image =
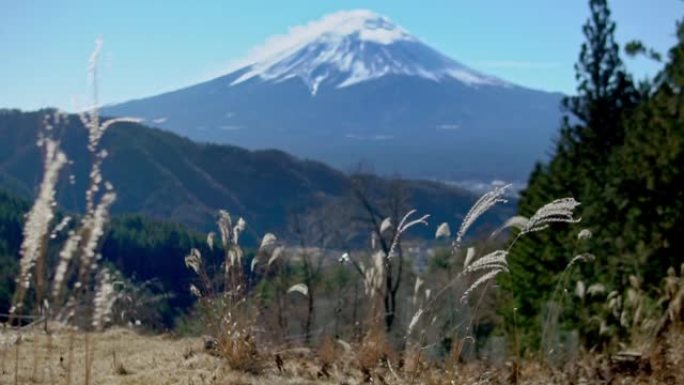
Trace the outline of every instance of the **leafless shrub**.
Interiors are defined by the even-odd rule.
[[[253,329],[241,326],[248,324],[248,320],[241,320],[237,319],[237,315],[231,315],[226,320],[226,329],[219,335],[216,352],[225,360],[231,369],[255,374],[260,373],[263,369],[264,362],[258,351],[256,341],[253,335]]]
[[[339,349],[337,345],[333,339],[330,335],[326,335],[322,340],[318,348],[317,353],[320,363],[319,377],[323,377],[328,378],[331,376],[331,371],[334,364],[337,358],[337,354]]]
[[[394,358],[394,353],[388,340],[386,334],[379,325],[371,326],[371,328],[366,334],[361,342],[356,355],[357,364],[364,374],[364,375],[371,376],[374,369],[388,359]]]
[[[194,315],[201,318],[206,331],[212,336],[212,351],[223,358],[230,367],[243,372],[258,373],[264,365],[264,358],[257,349],[256,328],[254,320],[258,318],[258,310],[247,284],[254,284],[250,277],[263,262],[268,261],[265,268],[269,268],[283,251],[282,247],[277,245],[277,237],[269,232],[262,239],[259,251],[252,261],[249,269],[250,279],[245,276],[245,268],[244,253],[239,242],[240,235],[246,230],[247,222],[239,217],[235,223],[228,212],[220,210],[217,222],[224,256],[221,271],[220,286],[214,283],[218,280],[211,276],[199,249],[192,249],[185,259],[186,266],[194,272],[198,279],[197,285],[193,284],[188,287],[192,294],[198,298],[200,311]],[[297,292],[306,296],[308,292],[306,285],[298,284],[291,287],[287,292]],[[211,232],[207,237],[207,243],[210,249],[214,250],[214,236]]]

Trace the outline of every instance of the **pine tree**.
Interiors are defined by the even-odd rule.
[[[619,52],[619,47],[614,38],[616,25],[611,19],[607,0],[591,0],[589,4],[591,16],[582,29],[587,40],[582,44],[578,62],[575,66],[576,78],[578,85],[578,95],[565,98],[563,105],[580,123],[564,129],[564,136],[560,139],[563,148],[581,143],[580,149],[586,149],[586,155],[595,156],[597,161],[604,159],[607,152],[598,150],[607,150],[621,143],[625,132],[620,123],[624,112],[634,107],[638,98],[638,94],[630,77],[625,71]]]
[[[582,44],[579,60],[575,67],[578,84],[577,95],[565,98],[562,104],[566,112],[557,141],[555,153],[548,165],[538,165],[530,177],[527,188],[521,193],[518,210],[521,215],[529,216],[544,203],[557,198],[572,196],[582,203],[580,215],[583,219],[583,226],[591,226],[593,231],[601,233],[600,223],[613,218],[599,217],[605,213],[599,207],[604,199],[606,170],[601,165],[606,163],[612,151],[623,143],[625,130],[621,118],[637,104],[639,96],[630,77],[625,70],[619,55],[619,48],[614,39],[615,24],[611,19],[607,0],[589,0],[591,16],[582,29],[587,41]],[[515,295],[519,326],[526,330],[531,338],[526,341],[535,345],[539,342],[540,324],[539,319],[544,306],[554,293],[559,275],[581,246],[577,244],[578,226],[556,226],[550,231],[522,238],[510,257],[511,275],[501,283]],[[609,272],[598,269],[594,273],[604,275]]]
[[[609,165],[608,184],[610,203],[607,207],[613,207],[620,221],[615,232],[619,234],[626,249],[638,251],[632,273],[641,277],[646,285],[658,285],[667,268],[671,266],[678,268],[684,259],[684,243],[681,238],[684,233],[684,180],[684,68],[684,24],[680,23],[677,28],[678,44],[671,49],[668,62],[656,79],[652,95],[638,107],[626,122],[624,145],[612,154]]]

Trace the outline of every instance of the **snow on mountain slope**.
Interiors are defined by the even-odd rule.
[[[552,142],[560,118],[559,103],[563,95],[525,88],[474,70],[440,53],[386,18],[365,10],[334,13],[270,39],[235,64],[222,76],[177,90],[104,108],[103,113],[112,116],[135,116],[197,141],[232,144],[252,149],[278,148],[298,156],[322,161],[346,171],[361,163],[372,165],[377,173],[446,180],[526,180],[535,162],[543,158]]]
[[[244,69],[244,73],[230,84],[236,85],[257,77],[263,80],[277,82],[297,77],[306,84],[312,95],[316,94],[321,84],[327,82],[339,89],[390,74],[416,76],[435,81],[452,78],[469,85],[509,85],[502,80],[479,73],[435,51],[386,18],[366,10],[354,10],[334,13],[300,27],[292,28],[288,34],[271,38],[263,45],[252,51],[235,69]]]

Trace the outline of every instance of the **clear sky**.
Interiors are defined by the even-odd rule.
[[[109,103],[147,96],[193,84],[222,74],[228,67],[270,36],[287,32],[289,27],[302,24],[338,10],[365,8],[384,15],[439,51],[473,68],[528,87],[570,93],[575,89],[574,66],[583,37],[580,29],[588,15],[587,0],[368,0],[251,0],[247,1],[95,0],[46,1],[28,0],[0,0],[0,107],[15,107],[29,109],[51,106],[74,110],[74,97],[84,105],[87,87],[86,74],[88,56],[98,35],[104,39],[100,81],[101,102]],[[622,43],[637,38],[664,54],[675,42],[675,22],[684,15],[684,2],[680,0],[612,0],[611,5],[617,25],[617,39]],[[627,65],[639,78],[654,74],[659,65],[643,60],[625,59]]]

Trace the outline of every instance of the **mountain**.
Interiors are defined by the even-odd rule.
[[[347,170],[361,162],[372,165],[381,174],[398,173],[405,176],[455,181],[499,179],[525,181],[535,161],[543,158],[560,119],[559,103],[562,95],[529,89],[474,70],[440,53],[386,18],[367,10],[337,12],[303,26],[293,28],[285,35],[273,37],[218,78],[172,92],[110,106],[103,110],[109,115],[142,117],[148,123],[198,141],[235,144],[251,149],[277,148],[299,156],[322,161]]]
[[[319,162],[302,160],[277,150],[250,151],[230,145],[199,144],[171,133],[137,124],[116,124],[105,133],[102,144],[109,154],[103,166],[104,177],[113,183],[117,193],[117,200],[112,209],[115,214],[134,213],[179,223],[203,231],[215,230],[215,217],[219,208],[244,217],[248,223],[247,239],[257,240],[266,232],[285,234],[292,214],[310,211],[329,203],[347,201],[352,195],[350,191],[352,181],[350,177]],[[42,177],[41,155],[35,142],[45,114],[51,111],[23,112],[15,110],[0,110],[0,185],[31,200]],[[61,145],[70,160],[63,183],[58,185],[57,198],[63,210],[77,212],[83,208],[90,156],[86,149],[86,131],[78,117],[71,116],[52,130],[61,136]],[[401,184],[409,206],[432,215],[431,224],[436,225],[442,221],[454,222],[460,219],[474,201],[474,195],[461,189],[433,182],[404,180]],[[381,195],[392,187],[392,181],[368,175],[364,178],[370,194]],[[434,235],[434,228],[425,228],[424,236]],[[73,175],[73,183],[69,182],[66,174]]]

